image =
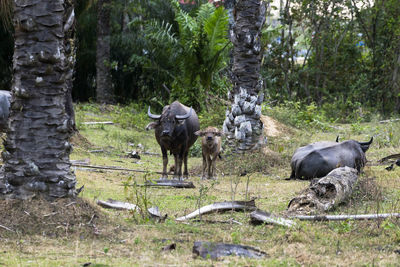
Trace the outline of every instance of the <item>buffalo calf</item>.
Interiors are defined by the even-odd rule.
[[[203,168],[202,179],[215,179],[215,168],[216,160],[221,150],[221,132],[217,128],[213,127],[207,127],[206,129],[199,131],[195,132],[195,134],[202,137],[202,148],[203,164]],[[207,169],[207,175],[205,174]]]

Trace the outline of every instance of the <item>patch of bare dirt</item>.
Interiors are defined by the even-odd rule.
[[[106,236],[110,233],[111,224],[106,217],[99,209],[87,201],[81,198],[71,199],[65,198],[56,200],[52,202],[48,201],[41,197],[37,197],[30,200],[0,200],[0,209],[3,213],[0,217],[0,237],[17,237],[21,235],[40,235],[50,237],[65,237],[70,235],[77,234],[82,238]]]
[[[264,125],[264,135],[265,135],[269,137],[284,137],[292,134],[290,128],[274,119],[271,117],[265,115],[261,115],[261,118],[260,118]]]
[[[71,142],[74,146],[79,147],[84,149],[88,149],[94,146],[93,145],[87,138],[86,138],[78,132],[76,132],[71,138]]]

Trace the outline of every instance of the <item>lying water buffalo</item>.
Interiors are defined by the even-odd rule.
[[[9,113],[10,103],[11,99],[11,95],[9,91],[0,90],[0,132],[4,132],[7,126],[7,124]]]
[[[195,132],[195,134],[202,137],[202,149],[203,163],[203,167],[202,180],[207,178],[212,179],[215,177],[215,168],[216,160],[221,150],[221,132],[217,128],[213,127],[207,127],[206,129],[199,131]],[[206,176],[206,170],[208,171]]]
[[[155,136],[157,141],[161,148],[163,159],[163,165],[162,178],[167,179],[167,170],[168,158],[167,151],[174,155],[175,159],[175,167],[174,178],[182,178],[182,160],[184,164],[183,178],[188,178],[187,161],[189,148],[194,144],[197,139],[195,132],[199,130],[199,121],[196,112],[191,108],[189,108],[177,101],[176,101],[171,104],[164,107],[161,115],[155,115],[150,112],[150,106],[148,110],[148,115],[151,119],[156,120],[154,123],[150,123],[147,128],[155,128]]]
[[[358,142],[354,140],[349,140],[341,142],[328,142],[330,141],[317,142],[297,149],[292,157],[291,164],[292,171],[289,179],[308,179],[324,177],[331,171],[336,168],[346,166],[354,168],[360,172],[365,165],[366,161],[365,153],[368,149],[373,140],[373,136],[369,142]]]

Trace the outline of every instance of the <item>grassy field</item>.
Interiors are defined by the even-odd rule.
[[[74,160],[86,160],[92,165],[110,166],[146,170],[146,174],[126,171],[75,169],[78,187],[85,185],[79,196],[94,206],[93,210],[100,214],[95,226],[81,231],[81,227],[93,221],[94,216],[83,219],[81,225],[53,225],[60,230],[54,237],[39,230],[33,234],[13,233],[0,228],[0,266],[80,266],[91,263],[90,266],[290,266],[349,266],[400,266],[400,221],[395,219],[371,221],[315,222],[297,222],[297,226],[292,229],[269,225],[254,226],[249,223],[249,214],[236,212],[206,215],[202,217],[203,221],[176,222],[174,218],[185,215],[202,205],[210,204],[217,201],[240,200],[255,198],[257,207],[275,214],[283,214],[290,200],[310,184],[306,181],[285,180],[290,174],[290,158],[296,147],[317,141],[334,140],[338,134],[341,140],[350,139],[367,142],[373,134],[375,140],[367,154],[368,162],[350,201],[334,210],[331,214],[353,214],[393,212],[400,212],[400,167],[390,172],[376,162],[385,156],[400,152],[400,123],[380,123],[328,124],[335,127],[307,127],[295,129],[267,118],[268,147],[263,151],[237,156],[226,156],[218,164],[218,181],[200,181],[202,161],[199,152],[199,142],[194,146],[193,155],[189,160],[190,180],[196,185],[194,189],[145,188],[138,186],[124,186],[124,184],[141,184],[147,179],[159,178],[153,171],[161,171],[163,161],[159,155],[147,155],[142,152],[160,153],[153,131],[145,132],[144,127],[149,122],[145,113],[132,106],[127,107],[81,104],[76,107],[76,117],[80,135],[73,137],[74,151],[70,158]],[[194,241],[215,241],[253,246],[269,254],[265,259],[251,259],[235,257],[228,257],[215,261],[193,257],[192,249]],[[108,198],[157,207],[169,216],[164,223],[153,222],[136,213],[96,208],[95,200],[107,200]],[[128,158],[125,153],[137,149],[139,143],[145,148],[140,151],[141,160]],[[83,125],[84,121],[115,121],[114,125]],[[162,247],[176,242],[176,250],[163,252]],[[238,175],[246,169],[247,175]],[[269,110],[264,110],[265,115],[269,115]],[[37,220],[45,220],[49,217],[42,217]]]

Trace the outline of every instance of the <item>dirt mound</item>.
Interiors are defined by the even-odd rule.
[[[8,237],[24,235],[41,235],[51,237],[64,237],[69,235],[78,234],[82,238],[92,237],[105,234],[110,227],[110,225],[105,215],[101,214],[100,210],[85,200],[80,198],[72,199],[58,199],[52,202],[47,201],[43,198],[40,197],[29,200],[0,200],[0,209],[2,212],[0,219],[0,237]]]
[[[261,115],[261,118],[260,118],[264,125],[264,135],[271,137],[282,137],[286,136],[291,135],[291,131],[288,127],[281,123],[277,121],[271,117],[265,115]]]
[[[88,139],[83,136],[78,132],[76,132],[71,138],[71,142],[74,146],[79,147],[83,149],[88,149],[92,147],[93,147],[93,145]]]

